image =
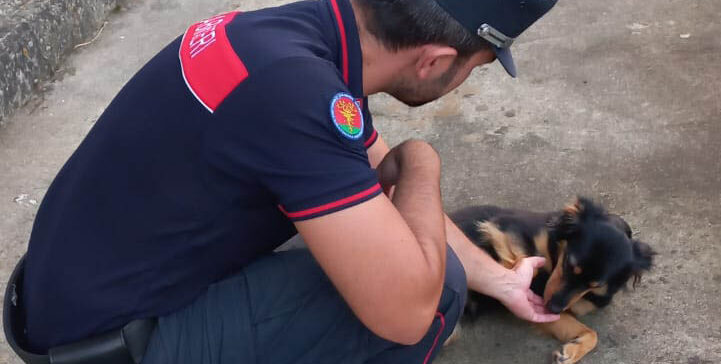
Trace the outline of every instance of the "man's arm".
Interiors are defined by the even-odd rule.
[[[432,322],[442,290],[445,270],[445,225],[440,194],[440,158],[427,143],[413,141],[404,143],[386,155],[379,168],[385,172],[379,176],[382,183],[393,183],[396,187],[392,201],[382,194],[358,205],[313,219],[296,222],[296,227],[316,259],[359,319],[372,331],[383,338],[403,344],[415,344],[424,336]]]
[[[509,270],[500,265],[481,249],[474,245],[450,219],[444,213],[444,221],[447,241],[459,258],[465,270],[469,289],[496,298],[517,316],[523,319],[535,322],[545,322],[557,320],[559,316],[548,313],[543,305],[543,301],[529,289],[534,269],[543,266],[545,259],[537,257],[527,258],[521,261],[513,270]],[[376,167],[390,150],[382,138],[378,135],[378,138],[368,151],[369,159],[372,166]]]

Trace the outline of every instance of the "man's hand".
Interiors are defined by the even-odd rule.
[[[405,172],[412,171],[425,170],[427,174],[434,175],[440,172],[440,158],[433,148],[428,143],[418,140],[408,140],[387,152],[381,162],[377,165],[376,169],[380,185],[387,196],[391,196],[391,191]]]
[[[445,272],[446,246],[445,226],[440,193],[440,158],[429,144],[419,141],[407,141],[392,150],[378,173],[384,187],[395,186],[391,200],[385,195],[379,195],[357,205],[319,217],[295,222],[296,227],[314,256],[355,314],[375,334],[388,340],[407,345],[415,344],[424,337],[434,318],[442,292]]]
[[[541,257],[530,257],[522,260],[500,280],[495,296],[506,307],[519,318],[538,323],[547,322],[558,320],[560,316],[555,314],[551,314],[544,306],[542,298],[531,291],[530,286],[533,276],[534,269],[542,267],[545,262],[545,258]]]
[[[391,192],[398,180],[400,172],[400,162],[396,152],[389,152],[379,165],[377,166],[376,170],[380,184],[386,196],[391,196]]]

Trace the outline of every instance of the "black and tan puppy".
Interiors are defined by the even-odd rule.
[[[630,226],[617,215],[609,214],[600,206],[585,198],[579,198],[559,212],[539,213],[488,206],[469,207],[456,212],[450,216],[474,243],[485,250],[505,267],[511,268],[522,258],[530,256],[542,256],[546,258],[546,265],[537,271],[531,289],[542,298],[550,311],[562,314],[559,321],[539,325],[542,330],[549,333],[564,343],[561,350],[554,352],[554,363],[574,364],[597,345],[597,333],[579,322],[576,317],[610,304],[613,296],[632,278],[634,287],[643,272],[651,268],[654,252],[648,245],[632,238]],[[472,318],[477,315],[488,298],[470,291],[465,315]]]

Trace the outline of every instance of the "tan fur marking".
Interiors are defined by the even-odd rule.
[[[554,322],[539,324],[538,325],[543,331],[550,334],[560,341],[564,343],[561,350],[554,352],[554,363],[561,364],[573,364],[577,362],[597,345],[597,333],[581,323],[571,315],[567,313],[561,313],[561,318]]]
[[[575,205],[568,205],[564,207],[563,211],[568,214],[573,215],[577,215],[579,212],[578,207]]]
[[[566,205],[563,209],[564,212],[568,214],[574,215],[578,215],[581,211],[580,202],[577,198],[573,203]]]
[[[564,309],[564,311],[569,309],[571,307],[578,301],[587,293],[591,290],[589,289],[587,290],[585,290],[578,294],[574,296],[570,299],[568,304]]]
[[[574,274],[579,275],[582,273],[582,268],[578,266],[576,266],[573,268]]]
[[[477,223],[477,228],[480,233],[484,234],[498,255],[503,266],[509,269],[513,268],[518,261],[527,256],[527,254],[521,248],[517,238],[511,234],[503,232],[494,224],[491,222],[485,221]]]
[[[578,316],[584,315],[591,311],[595,310],[596,306],[589,301],[582,298],[586,293],[590,292],[600,296],[606,295],[608,291],[608,285],[603,285],[603,286],[586,290],[579,294],[575,296],[571,299],[569,304],[566,308],[566,310],[570,309],[572,312]]]
[[[607,285],[603,285],[603,286],[596,288],[591,289],[590,292],[591,292],[597,295],[602,296],[606,295],[608,292],[608,287]]]
[[[546,229],[543,229],[533,238],[535,247],[540,254],[546,258],[544,269],[545,271],[550,273],[552,269],[552,264],[550,254],[548,250],[548,233]]]
[[[553,295],[560,290],[563,279],[563,271],[562,264],[564,256],[564,243],[559,248],[559,253],[556,266],[546,284],[543,297],[544,299],[544,303],[548,303]]]
[[[594,304],[587,300],[582,298],[575,303],[570,307],[571,312],[577,316],[582,316],[589,313],[593,311],[597,308]]]

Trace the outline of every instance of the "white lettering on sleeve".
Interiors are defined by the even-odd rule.
[[[205,20],[199,23],[194,32],[189,43],[190,49],[190,55],[191,59],[202,53],[206,49],[216,42],[216,34],[215,30],[218,24],[222,23],[224,19],[224,14],[216,17]]]

